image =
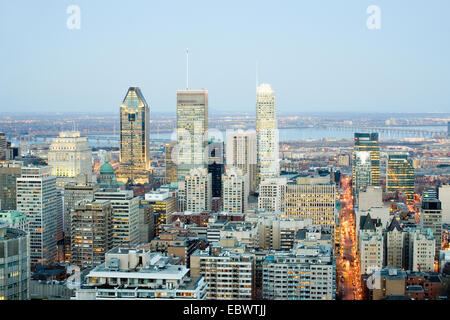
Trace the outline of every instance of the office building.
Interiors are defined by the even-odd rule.
[[[30,265],[28,235],[26,231],[10,228],[4,223],[0,222],[0,300],[28,300],[30,297],[29,283],[30,285]]]
[[[249,183],[248,174],[243,174],[242,169],[231,167],[227,169],[226,174],[222,176],[222,188],[223,210],[224,211],[232,213],[246,213],[248,205],[249,187]]]
[[[279,176],[280,169],[279,166],[279,144],[278,127],[276,114],[275,97],[274,92],[269,84],[261,84],[257,89],[256,116],[256,128],[257,150],[257,182],[258,184],[266,178],[275,178]]]
[[[39,264],[46,265],[50,265],[55,262],[57,250],[57,236],[58,220],[62,218],[62,208],[59,208],[58,204],[56,184],[56,176],[51,176],[51,167],[46,166],[44,167],[23,167],[21,177],[17,179],[17,210],[27,215],[27,219],[30,245],[30,261],[32,266]]]
[[[12,161],[7,161],[3,162],[0,162],[0,210],[16,210],[16,179],[21,176],[22,168],[22,162]]]
[[[357,200],[358,193],[362,190],[372,185],[372,166],[370,158],[370,152],[364,151],[358,151],[353,153],[353,191]]]
[[[404,232],[400,225],[398,220],[394,216],[391,221],[386,230],[385,236],[386,240],[386,266],[393,266],[399,268],[408,268],[408,264],[406,260],[407,255],[405,251],[408,247],[406,246],[407,236],[407,232]]]
[[[67,181],[79,175],[86,175],[88,180],[91,181],[92,173],[92,152],[88,145],[88,141],[87,137],[81,137],[80,132],[76,131],[66,131],[64,132],[60,132],[58,137],[54,138],[50,146],[48,154],[48,163],[52,168],[52,174],[58,177],[61,182],[61,186]]]
[[[155,235],[159,235],[159,226],[162,224],[166,224],[168,218],[172,213],[176,212],[176,198],[167,190],[160,189],[153,191],[148,192],[150,193],[145,194],[145,201],[152,207],[153,215],[155,218]]]
[[[370,162],[371,170],[370,168],[371,176],[371,184],[376,186],[380,184],[380,156],[379,137],[378,133],[355,133],[354,138],[355,142],[354,147],[354,152],[370,152]],[[355,177],[355,172],[353,172],[353,177]]]
[[[328,226],[334,228],[336,216],[336,201],[337,197],[336,192],[336,185],[330,182],[329,177],[326,179],[316,179],[312,178],[304,180],[303,179],[297,180],[297,184],[287,184],[286,193],[285,211],[287,216],[292,218],[311,219],[315,225]]]
[[[178,181],[184,181],[186,176],[190,174],[191,169],[198,168],[207,168],[208,160],[207,156],[208,136],[208,90],[181,90],[177,92],[177,143],[175,156],[177,163],[177,173]]]
[[[408,202],[414,202],[414,169],[413,164],[411,159],[409,159],[408,154],[389,154],[387,163],[386,184],[386,191],[394,193],[394,192],[401,191],[406,197]]]
[[[8,160],[8,150],[7,145],[8,147],[8,142],[5,134],[1,132],[0,133],[0,161],[4,161]]]
[[[130,87],[122,103],[120,110],[120,161],[119,170],[117,176],[118,181],[125,183],[136,184],[141,184],[148,183],[149,179],[150,161],[150,152],[149,148],[150,138],[149,133],[150,117],[150,113],[148,105],[140,89],[136,87]]]
[[[130,246],[138,244],[140,240],[139,217],[139,208],[140,198],[133,195],[133,191],[129,190],[105,190],[103,191],[98,191],[94,193],[94,200],[108,200],[111,202],[112,212],[110,223],[110,229],[111,231],[110,236],[111,240],[110,247],[114,247],[122,245],[128,245]]]
[[[82,269],[94,267],[104,262],[105,253],[109,250],[111,241],[110,236],[110,221],[112,214],[112,209],[111,204],[108,200],[86,201],[87,200],[78,202],[70,213],[71,241],[71,263],[78,266]]]
[[[256,133],[248,131],[239,130],[237,131],[227,133],[226,142],[226,168],[236,167],[242,170],[243,174],[248,174],[249,180],[249,187],[250,193],[254,193],[257,187],[257,183],[256,176],[257,178],[256,141]]]
[[[189,269],[182,265],[173,265],[169,258],[157,252],[153,253],[144,248],[134,247],[117,247],[106,253],[105,262],[91,270],[81,288],[76,291],[75,300],[204,300],[207,293],[207,286],[203,277],[189,276]]]
[[[334,300],[336,288],[336,269],[332,247],[329,245],[316,245],[307,246],[300,246],[287,253],[281,252],[268,253],[263,262],[263,274],[262,293],[263,299],[272,300]]]

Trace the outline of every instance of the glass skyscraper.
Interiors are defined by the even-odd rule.
[[[392,154],[388,155],[387,169],[386,182],[386,192],[395,192],[398,190],[402,191],[406,196],[408,201],[414,201],[414,170],[412,162],[408,157],[408,154],[401,153],[403,154]]]
[[[140,89],[136,87],[130,87],[124,99],[120,109],[120,162],[119,171],[117,175],[117,180],[124,183],[139,184],[147,183],[149,179],[150,162],[149,141],[149,125],[150,121],[149,116],[149,107]]]
[[[208,159],[208,154],[207,150],[208,142],[208,90],[181,90],[177,92],[177,141],[176,152],[173,153],[173,159],[177,164],[177,178],[180,183],[189,173],[191,169],[198,168],[202,168],[207,169]]]
[[[377,186],[380,184],[380,149],[378,139],[378,133],[355,133],[354,138],[355,142],[354,147],[354,154],[353,158],[355,161],[355,152],[370,152],[370,164],[371,180],[370,185]],[[353,180],[355,184],[356,180],[355,166],[353,166]]]

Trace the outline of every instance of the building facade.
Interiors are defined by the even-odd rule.
[[[150,151],[149,147],[150,139],[149,131],[150,119],[150,113],[148,105],[140,89],[136,87],[130,87],[122,103],[120,110],[120,161],[119,170],[117,176],[118,181],[125,183],[138,184],[146,183],[149,181],[150,159]]]
[[[207,168],[208,160],[208,154],[207,150],[208,142],[208,90],[181,90],[177,92],[177,141],[176,152],[172,153],[177,162],[177,173],[178,181],[184,181],[185,177],[190,174],[191,169],[198,168]]]
[[[222,176],[222,191],[223,207],[223,211],[233,213],[246,213],[248,205],[249,187],[249,183],[248,174],[243,174],[242,170],[234,167],[227,168],[226,174]]]
[[[276,113],[275,96],[274,92],[269,84],[261,84],[257,89],[256,114],[256,128],[257,150],[257,184],[267,178],[274,178],[279,176],[279,137]]]

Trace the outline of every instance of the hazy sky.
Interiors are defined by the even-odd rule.
[[[277,107],[280,112],[341,111],[385,112],[422,111],[445,112],[450,110],[450,0],[346,0],[239,1],[197,0],[181,1],[117,0],[0,0],[0,111],[117,111],[129,86],[140,86],[152,111],[176,111],[176,90],[185,88],[186,70],[185,48],[190,48],[190,88],[208,88],[210,110],[255,112],[255,63],[259,60],[259,79],[272,85],[277,97]],[[381,9],[381,30],[369,30],[366,26],[368,5],[378,5]],[[67,29],[67,7],[74,4],[81,8],[81,30]]]

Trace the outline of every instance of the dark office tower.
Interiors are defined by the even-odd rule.
[[[211,173],[212,187],[212,197],[221,197],[222,181],[222,176],[224,173],[224,165],[223,163],[219,163],[213,162],[213,163],[208,165],[208,173]]]
[[[149,125],[150,121],[149,114],[149,107],[140,89],[136,87],[130,87],[124,99],[120,109],[120,162],[119,171],[117,176],[117,180],[124,183],[137,184],[141,184],[148,183],[149,179],[150,162],[149,141]]]
[[[166,182],[168,183],[172,183],[177,182],[177,166],[175,162],[174,162],[172,158],[172,154],[173,150],[177,143],[176,141],[172,141],[170,142],[165,144],[165,158],[166,178]]]
[[[450,137],[450,122],[448,122],[447,135],[447,137]]]
[[[354,147],[354,154],[360,152],[369,152],[370,156],[370,185],[377,186],[380,184],[380,151],[378,139],[378,133],[355,133],[354,138],[355,142]],[[355,176],[355,165],[353,168],[353,180],[356,181]]]
[[[9,161],[7,162],[0,163],[0,210],[16,210],[16,179],[21,177],[21,172],[22,162]]]
[[[387,167],[386,182],[386,192],[394,192],[401,191],[406,195],[408,202],[414,201],[414,170],[413,165],[411,159],[409,159],[408,154],[389,154],[388,157]]]

